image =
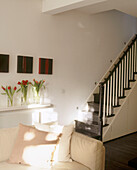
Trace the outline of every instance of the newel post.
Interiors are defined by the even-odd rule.
[[[103,98],[104,94],[103,96],[104,90],[104,84],[102,83],[100,83],[99,88],[99,111],[100,125],[100,138],[102,139],[100,139],[102,142],[103,130]]]

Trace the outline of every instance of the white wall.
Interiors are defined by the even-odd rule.
[[[48,16],[41,12],[41,1],[37,0],[19,0],[4,0],[0,2],[0,53],[10,53],[10,73],[6,74],[0,73],[0,85],[16,84],[18,80],[27,79],[31,80],[34,78],[39,80],[44,78],[48,84],[48,88],[49,96],[56,108],[56,110],[59,114],[59,122],[62,124],[66,124],[76,118],[77,113],[76,106],[80,107],[85,101],[95,86],[93,82],[99,81],[107,69],[110,65],[110,59],[114,60],[128,39],[135,34],[137,30],[136,19],[122,13],[115,11],[106,12],[91,16],[77,11],[72,11],[54,16]],[[24,74],[16,74],[16,60],[18,54],[34,56],[34,72],[32,75]],[[38,57],[44,57],[53,58],[53,75],[38,75]],[[3,106],[3,96],[0,96],[0,105]]]

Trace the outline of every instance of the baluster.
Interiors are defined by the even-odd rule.
[[[133,76],[133,80],[135,80],[134,75],[135,69],[134,71],[134,66],[135,60],[134,62],[135,58],[134,54],[135,48],[135,44],[133,42],[133,46],[132,44],[133,48],[133,53],[132,51],[133,60],[133,68],[132,72]]]
[[[134,41],[134,73],[136,73],[136,41]]]
[[[129,79],[130,81],[130,49],[129,47],[128,56],[128,88],[130,88]]]
[[[116,104],[116,73],[114,69],[114,84],[113,89],[114,87],[114,94],[113,92],[114,98],[114,107]]]
[[[112,114],[112,76],[111,74],[109,83],[110,89],[110,94],[109,107],[109,112],[111,116]]]
[[[136,38],[135,45],[135,72],[137,72],[137,40]]]
[[[106,123],[106,82],[104,85],[104,98],[103,103],[104,101],[103,106],[103,125],[107,124]]]
[[[127,67],[128,69],[127,64],[127,51],[125,54],[125,88],[127,88]]]
[[[115,105],[114,104],[113,101],[114,103],[113,95],[114,97],[113,88],[113,72],[111,78],[112,76],[112,97],[111,102],[111,106]]]
[[[113,106],[115,106],[115,75],[113,70]]]
[[[132,80],[132,47],[131,45],[130,52],[130,80]]]
[[[120,62],[120,96],[122,97],[123,92],[122,85],[122,59]]]
[[[119,101],[119,95],[120,97],[119,92],[120,90],[119,89],[120,85],[119,87],[119,81],[120,83],[119,78],[119,65],[118,63],[117,74],[117,81],[118,79],[117,86],[117,93],[118,103]]]
[[[106,105],[105,109],[106,107],[105,112],[105,117],[107,117],[107,101],[108,89],[108,85],[106,80]]]
[[[123,96],[125,96],[124,89],[124,79],[125,75],[124,77],[125,71],[124,73],[125,62],[125,58],[123,58],[123,84],[122,82],[123,86]]]
[[[107,106],[107,112],[106,113],[108,117],[109,115],[109,79],[107,82],[107,104],[106,102]]]
[[[116,71],[115,75],[116,73],[116,106],[120,105],[119,104],[118,93],[118,82],[119,84],[118,79],[118,68],[117,66],[115,71]]]

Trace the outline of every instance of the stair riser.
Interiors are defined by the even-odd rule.
[[[90,111],[92,112],[99,111],[99,104],[95,103],[88,103],[89,112]]]
[[[100,134],[100,130],[99,127],[100,129],[99,125],[95,125],[93,124],[89,125],[82,122],[78,122],[77,120],[76,124],[76,128],[78,131],[82,130],[80,131],[85,131],[91,133],[89,132],[94,133],[99,135]]]

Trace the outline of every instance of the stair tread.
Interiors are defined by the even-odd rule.
[[[108,118],[116,116],[114,115],[116,114],[112,114],[107,116]]]
[[[89,101],[86,103],[91,104],[99,104],[94,102],[94,101]]]
[[[124,88],[124,90],[130,90],[132,88],[130,87],[128,88]]]
[[[109,124],[105,124],[105,125],[102,126],[105,127],[109,126]]]
[[[120,96],[117,98],[122,99],[126,98],[126,96]]]
[[[114,108],[122,106],[120,105],[116,105],[111,107],[113,107]]]
[[[135,82],[136,80],[134,78],[133,80],[129,80],[129,82]]]

